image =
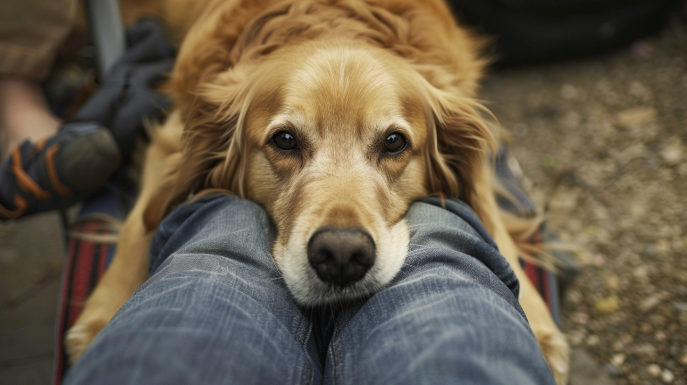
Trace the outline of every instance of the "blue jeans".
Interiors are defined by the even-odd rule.
[[[269,253],[276,232],[264,210],[250,201],[216,195],[177,209],[159,226],[151,246],[151,277],[120,310],[69,372],[66,384],[448,384],[551,384],[555,383],[516,297],[518,280],[473,213],[463,202],[447,201],[447,209],[440,208],[438,200],[428,199],[413,204],[406,215],[411,229],[409,253],[404,266],[388,287],[365,300],[304,310],[293,301]]]

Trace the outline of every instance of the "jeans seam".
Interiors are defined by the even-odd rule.
[[[339,360],[337,347],[338,343],[337,336],[340,332],[335,328],[330,344],[331,348],[332,360],[332,379],[333,385],[340,383],[338,376],[339,366]]]
[[[314,373],[307,359],[306,359],[304,363],[304,365],[303,369],[301,373],[301,382],[306,385],[311,385],[313,380],[314,374]]]
[[[311,336],[311,327],[307,327],[304,338],[298,338],[299,344],[304,353],[305,359],[304,365],[301,376],[301,380],[303,384],[309,385],[313,383],[314,377],[314,368],[310,364],[308,360],[309,356],[307,351],[307,347],[308,341]],[[303,327],[303,322],[307,319],[302,314],[299,318],[297,323],[295,336],[302,336],[301,332],[304,328]]]

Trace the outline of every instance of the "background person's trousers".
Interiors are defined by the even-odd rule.
[[[36,81],[44,81],[51,68],[59,46],[70,30],[77,11],[77,0],[0,0],[0,76],[14,76],[26,78]]]
[[[319,309],[301,309],[295,304],[271,258],[270,247],[276,233],[264,210],[248,201],[225,196],[198,202],[176,209],[160,226],[151,245],[151,277],[122,308],[68,373],[67,384],[414,384],[551,384],[555,383],[514,294],[517,290],[516,277],[470,209],[460,202],[447,201],[447,210],[428,203],[414,202],[407,215],[411,231],[409,255],[401,271],[388,287],[365,301],[348,304],[335,304]]]

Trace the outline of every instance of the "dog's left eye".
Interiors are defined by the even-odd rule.
[[[392,133],[387,136],[384,143],[385,152],[390,153],[397,153],[402,151],[406,146],[406,138],[402,134],[398,133]]]
[[[287,151],[292,150],[297,148],[297,142],[294,136],[288,132],[282,131],[276,134],[275,134],[273,138],[273,142],[279,149]]]

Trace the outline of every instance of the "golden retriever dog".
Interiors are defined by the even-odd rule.
[[[85,306],[83,313],[65,338],[73,362],[148,276],[148,247],[156,226],[174,206],[210,191],[226,191],[260,204],[276,223],[278,236],[273,247],[273,258],[296,302],[303,305],[316,305],[371,295],[390,282],[405,261],[410,233],[403,217],[412,201],[434,194],[461,199],[474,209],[519,277],[521,285],[521,302],[545,356],[559,384],[565,384],[568,368],[567,345],[544,303],[518,264],[518,248],[496,203],[494,173],[488,154],[495,154],[497,132],[489,128],[482,117],[486,110],[474,99],[485,61],[478,57],[482,41],[457,25],[448,6],[441,0],[178,0],[162,2],[160,6],[173,35],[184,37],[168,87],[176,106],[165,123],[151,134],[152,140],[145,157],[141,195],[121,230],[115,258]]]

